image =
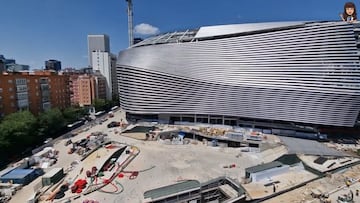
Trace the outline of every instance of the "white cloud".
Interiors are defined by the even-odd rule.
[[[161,31],[158,28],[153,26],[149,24],[143,23],[136,25],[134,30],[136,34],[145,35],[152,35],[157,34]]]

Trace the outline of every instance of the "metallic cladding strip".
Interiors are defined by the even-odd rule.
[[[195,114],[206,114],[244,117],[274,120],[279,120],[337,126],[353,126],[360,110],[360,75],[359,54],[352,25],[341,23],[309,23],[304,27],[288,30],[284,30],[244,36],[185,43],[144,46],[128,49],[120,53],[117,64],[117,73],[119,84],[121,106],[127,111],[134,113]]]

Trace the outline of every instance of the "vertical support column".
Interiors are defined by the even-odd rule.
[[[208,124],[210,124],[210,115],[208,115]]]
[[[225,117],[223,115],[222,117],[222,125],[226,124],[225,123],[225,119],[224,121]]]
[[[194,123],[197,123],[197,118],[195,113],[194,118]]]

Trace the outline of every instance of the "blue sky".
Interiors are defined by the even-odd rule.
[[[55,59],[62,61],[63,68],[68,67],[80,68],[88,66],[87,51],[87,34],[108,34],[110,38],[110,44],[111,52],[116,54],[127,47],[128,43],[127,28],[126,0],[1,0],[0,19],[0,53],[6,57],[16,59],[17,63],[30,65],[32,69],[44,67],[44,60]],[[142,32],[146,31],[163,32],[189,29],[207,25],[230,24],[256,22],[327,20],[339,20],[339,15],[342,11],[345,0],[209,0],[133,0],[134,10],[134,26],[143,24],[137,27],[137,31]],[[359,7],[360,1],[353,1]],[[135,34],[140,38],[145,35]]]

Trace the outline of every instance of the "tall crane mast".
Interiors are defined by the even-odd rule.
[[[127,12],[128,14],[128,27],[129,47],[133,45],[134,38],[133,35],[133,9],[132,0],[126,0],[126,1],[128,4]]]

